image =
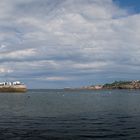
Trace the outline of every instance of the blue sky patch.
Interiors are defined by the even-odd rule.
[[[122,8],[125,8],[129,10],[129,12],[134,13],[132,14],[136,13],[140,13],[140,0],[113,0],[114,2]]]

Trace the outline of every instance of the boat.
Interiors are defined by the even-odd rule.
[[[14,81],[16,82],[1,82],[0,85],[0,92],[26,92],[27,90],[27,88],[25,84],[24,84],[19,81]]]

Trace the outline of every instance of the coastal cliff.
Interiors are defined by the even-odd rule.
[[[68,89],[75,90],[95,90],[110,89],[140,89],[140,80],[135,80],[131,81],[116,81],[112,83],[108,83],[101,85],[97,85],[85,86],[78,88],[73,88],[75,89],[71,88]]]
[[[103,85],[103,89],[140,89],[140,81],[138,80],[134,81],[116,81],[110,84],[105,84]]]

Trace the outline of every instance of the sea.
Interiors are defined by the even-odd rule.
[[[26,93],[0,93],[0,140],[140,140],[140,90],[74,90],[47,90],[45,89],[41,90],[30,90]]]

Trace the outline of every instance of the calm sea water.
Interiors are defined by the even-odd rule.
[[[127,140],[131,139],[140,140],[140,90],[116,90],[94,91],[76,91],[54,90],[30,90],[26,93],[0,93],[0,139],[6,140],[10,139],[15,140],[51,140],[55,139],[62,140],[99,140]]]

